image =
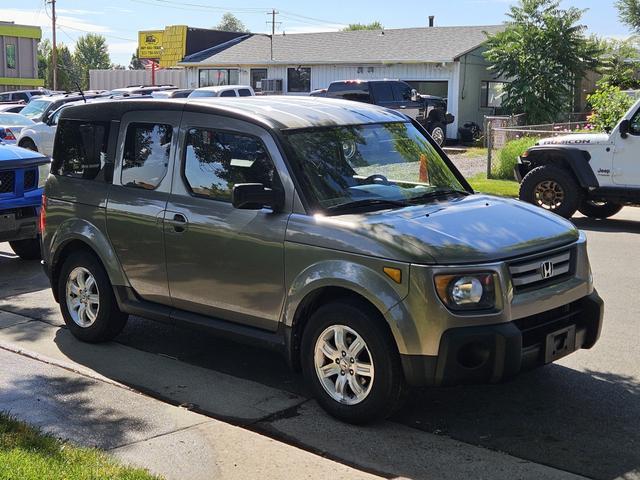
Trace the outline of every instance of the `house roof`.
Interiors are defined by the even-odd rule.
[[[494,34],[504,29],[503,25],[487,26],[435,27],[314,33],[279,35],[273,37],[273,60],[271,56],[271,41],[269,35],[256,34],[238,39],[186,57],[178,64],[183,66],[194,65],[283,64],[387,63],[412,63],[451,62],[480,46],[486,39],[488,34]]]

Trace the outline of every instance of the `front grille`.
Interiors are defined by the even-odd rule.
[[[550,283],[555,282],[569,276],[572,272],[573,249],[566,250],[543,254],[524,260],[514,262],[509,264],[509,270],[512,278],[512,282],[515,291],[519,291],[530,288],[538,288]]]
[[[544,342],[548,334],[574,324],[580,324],[582,316],[583,310],[582,304],[578,301],[551,310],[513,321],[522,333],[522,346],[525,348]]]
[[[32,169],[34,170],[28,170],[24,172],[24,189],[25,191],[30,190],[32,190],[36,188],[36,170]]]
[[[15,171],[4,171],[0,173],[0,194],[7,193],[13,193],[15,185],[14,186],[15,180]]]

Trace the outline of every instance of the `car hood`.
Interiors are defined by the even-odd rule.
[[[611,143],[609,135],[602,133],[585,133],[583,134],[573,134],[541,139],[538,143],[538,145],[598,145]]]
[[[48,163],[49,159],[40,153],[30,150],[0,142],[0,169],[20,167],[35,164]]]
[[[491,262],[538,252],[574,242],[579,238],[579,233],[575,226],[561,217],[520,201],[484,195],[471,195],[464,197],[418,206],[353,215],[343,215],[328,217],[311,217],[305,226],[291,221],[291,239],[297,242],[414,263],[462,264]]]

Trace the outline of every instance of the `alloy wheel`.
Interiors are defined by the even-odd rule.
[[[91,326],[96,321],[98,314],[100,305],[98,288],[96,280],[89,270],[83,267],[76,267],[70,273],[67,279],[66,286],[66,304],[70,315],[74,322],[81,327],[86,328]]]
[[[536,185],[534,192],[535,201],[537,205],[548,210],[555,210],[562,205],[565,198],[565,192],[562,186],[557,182],[553,180],[544,180]]]
[[[326,392],[337,402],[348,405],[355,405],[366,399],[370,392],[374,379],[374,367],[372,357],[368,347],[364,340],[355,330],[343,325],[332,325],[324,330],[316,340],[314,351],[314,364],[316,373],[321,384]]]

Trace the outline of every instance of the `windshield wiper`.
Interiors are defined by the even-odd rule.
[[[466,196],[471,194],[465,190],[453,189],[446,189],[442,190],[435,190],[418,196],[412,197],[408,200],[413,201],[425,200],[438,197],[454,195],[456,194]]]
[[[328,207],[325,209],[330,212],[339,212],[347,210],[356,209],[362,207],[376,206],[387,207],[405,207],[410,205],[403,201],[387,199],[378,199],[366,198],[368,199],[363,199],[346,202]]]

